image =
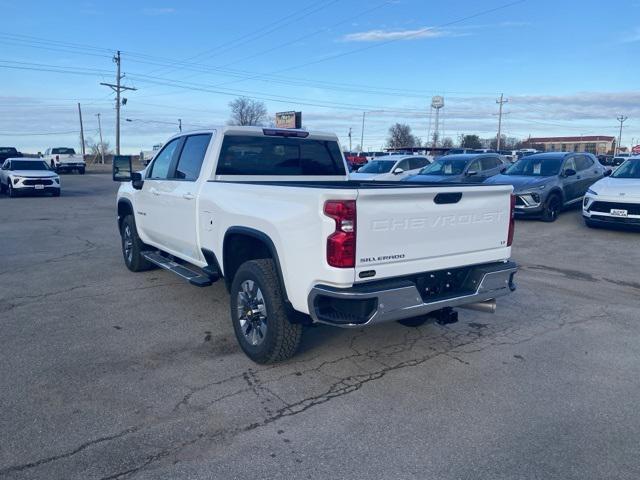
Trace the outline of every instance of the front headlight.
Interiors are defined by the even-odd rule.
[[[591,194],[597,196],[598,194],[598,193],[590,188],[587,191],[588,194]]]
[[[11,176],[11,178],[13,185],[16,185],[21,178],[23,178],[24,177],[13,175],[15,176]]]

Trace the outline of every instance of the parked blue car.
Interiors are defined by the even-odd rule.
[[[495,153],[489,153],[487,154],[463,154],[449,155],[438,158],[431,164],[422,169],[418,174],[406,178],[401,181],[429,183],[481,183],[488,178],[500,173],[500,171],[509,165],[504,158]]]

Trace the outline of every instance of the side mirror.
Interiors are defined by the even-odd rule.
[[[399,168],[394,169],[393,174],[398,175],[404,173],[404,170],[402,168],[398,167]]]
[[[465,174],[468,176],[474,176],[478,174],[479,173],[475,170],[470,170]]]
[[[564,176],[567,177],[573,176],[576,175],[577,172],[573,169],[569,169],[571,168],[564,170]]]
[[[132,167],[131,156],[123,155],[115,155],[113,158],[112,170],[113,176],[113,180],[119,182],[126,182],[132,180]]]
[[[507,167],[503,167],[500,171],[501,174],[503,174],[507,171]]]
[[[606,177],[607,177],[611,175],[612,174],[612,170],[606,169],[605,168],[604,175]]]
[[[144,183],[142,174],[139,172],[133,172],[132,171],[131,176],[132,187],[137,190],[141,190],[143,186],[143,182]]]

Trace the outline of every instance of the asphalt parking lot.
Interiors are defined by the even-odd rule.
[[[640,479],[640,301],[640,233],[586,229],[577,210],[565,213],[555,224],[518,220],[513,258],[521,265],[517,293],[499,300],[496,315],[462,310],[459,323],[449,326],[427,325],[414,329],[394,324],[350,331],[321,326],[306,330],[301,352],[290,362],[265,367],[252,363],[238,348],[228,316],[227,296],[222,283],[200,290],[161,270],[133,274],[123,266],[114,212],[116,186],[107,175],[63,175],[61,198],[0,198],[0,478],[15,479],[247,479],[403,478],[432,479]]]

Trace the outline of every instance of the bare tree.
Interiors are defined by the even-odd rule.
[[[409,125],[404,124],[396,123],[389,130],[389,137],[387,140],[387,147],[392,148],[415,147],[417,141],[415,136],[411,133],[411,129]]]
[[[93,137],[87,137],[85,140],[86,149],[91,155],[95,156],[100,155],[101,151],[101,146],[99,141],[94,141]],[[103,140],[102,147],[106,156],[112,153],[109,142]]]
[[[442,147],[447,148],[451,148],[455,145],[454,144],[453,140],[449,137],[445,137],[442,141]]]
[[[239,125],[243,126],[262,125],[267,119],[267,108],[263,102],[244,97],[240,97],[229,103],[231,110],[231,117],[228,122],[229,125]]]

